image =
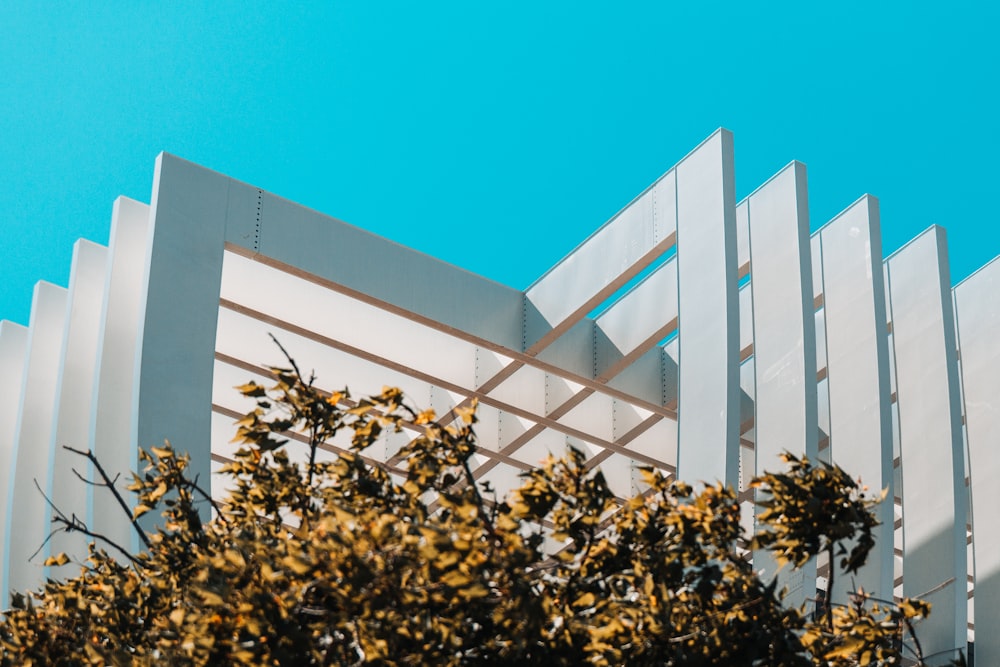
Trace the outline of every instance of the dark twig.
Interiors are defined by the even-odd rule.
[[[479,490],[472,470],[468,463],[468,458],[463,458],[461,462],[461,466],[466,478],[466,482],[472,490],[476,504],[478,514],[481,520],[485,525],[491,536],[495,539],[498,537],[491,515],[487,512],[485,507],[486,503]],[[471,452],[475,452],[474,445]]]
[[[228,519],[224,516],[222,509],[212,497],[210,493],[206,492],[198,483],[200,476],[196,476],[194,480],[185,480],[186,485],[191,489],[197,492],[205,500],[211,505],[216,512],[219,519],[223,521],[223,523],[229,523]]]
[[[92,451],[88,450],[86,452],[64,445],[64,449],[85,457],[92,463],[106,485],[113,494],[118,503],[122,509],[129,518],[132,525],[148,550],[152,548],[152,544],[146,533],[139,525],[136,518],[126,502],[114,484],[118,477],[116,475],[115,480],[111,479]]]
[[[33,481],[36,488],[45,500],[48,505],[60,516],[64,516],[62,512],[58,509],[41,488],[37,481],[37,477]],[[49,532],[49,534],[38,548],[29,558],[29,562],[35,558],[44,548],[47,543],[51,540],[56,531]]]
[[[309,452],[309,458],[307,472],[307,487],[311,489],[314,475],[316,455],[320,442],[318,431],[315,421],[310,413],[308,416],[310,433],[308,442]],[[313,374],[307,384],[296,362],[273,334],[269,333],[271,339],[283,354],[295,373],[299,383],[308,390],[312,390],[312,385],[315,379]],[[301,509],[303,517],[305,520],[311,498],[304,498]]]
[[[98,483],[92,480],[87,479],[82,475],[74,468],[70,469],[78,479],[82,482],[86,484],[91,486],[103,488],[109,486],[107,483],[103,482]],[[121,474],[116,474],[115,478],[112,480],[112,484],[117,482]]]
[[[919,664],[923,664],[924,660],[924,656],[920,642],[911,620],[904,615],[902,619],[906,627],[909,635],[913,642],[914,646],[913,651]]]
[[[65,526],[62,530],[66,532],[77,531],[89,537],[100,540],[117,550],[132,562],[138,565],[143,564],[128,551],[104,535],[89,530],[85,524],[74,515],[71,520],[63,513],[42,490],[36,479],[33,479],[34,484],[47,503],[57,515],[52,521]],[[58,530],[52,530],[43,543],[30,557],[29,561],[40,553]]]
[[[53,521],[58,523],[62,523],[67,526],[66,530],[74,530],[82,533],[87,536],[101,541],[114,548],[118,551],[134,564],[142,566],[143,562],[130,553],[130,552],[109,538],[99,533],[89,530],[85,525],[78,521],[73,523],[62,517],[56,517]]]
[[[39,492],[53,511],[57,513],[61,517],[65,518],[65,515],[53,502],[41,488],[36,477],[33,480],[34,485]],[[32,557],[38,552],[36,551]]]
[[[308,386],[305,382],[302,374],[294,360],[273,334],[269,333],[270,337],[285,357],[291,366],[299,380],[302,384]]]
[[[834,632],[833,606],[833,598],[835,575],[836,568],[834,550],[834,542],[829,542],[827,551],[828,555],[829,575],[827,585],[827,593],[826,595],[827,603],[825,611],[828,630],[832,635]]]

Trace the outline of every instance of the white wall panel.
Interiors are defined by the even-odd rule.
[[[812,283],[813,289],[814,305],[818,307],[822,304],[817,302],[821,299],[823,292],[823,279],[820,246],[820,233],[814,233],[810,239],[810,250],[812,261]]]
[[[991,665],[1000,663],[1000,633],[990,631],[990,624],[1000,618],[1000,523],[997,519],[997,510],[1000,506],[1000,429],[1000,343],[997,335],[1000,330],[1000,308],[997,303],[997,296],[1000,291],[1000,261],[994,260],[954,288],[953,293],[957,317],[968,446],[973,512],[973,543],[975,562],[975,590],[974,607],[978,617],[987,623],[976,636],[976,657],[978,664]]]
[[[142,318],[142,295],[147,249],[151,228],[148,205],[119,196],[114,205],[109,243],[108,269],[102,305],[99,344],[95,361],[95,385],[91,394],[88,445],[111,476],[120,475],[120,487],[123,491],[131,474],[138,466],[136,443],[130,411],[122,408],[133,405],[138,337]],[[96,532],[107,536],[118,544],[137,546],[138,540],[111,493],[97,490],[91,496],[86,515],[87,524]]]
[[[7,577],[0,595],[3,601],[9,600],[8,592],[37,588],[43,581],[43,558],[28,561],[50,533],[49,509],[35,483],[43,490],[51,467],[50,446],[54,421],[55,398],[58,392],[60,356],[66,313],[66,289],[40,281],[35,287],[32,304],[28,348],[12,455],[14,470],[7,488],[8,498],[4,550],[2,562],[6,565]]]
[[[545,375],[545,410],[544,415],[546,416],[563,411],[566,403],[574,399],[583,390],[583,386],[559,376],[547,373]]]
[[[751,195],[748,200],[751,267],[753,359],[755,371],[755,465],[757,474],[785,469],[778,457],[786,451],[816,459],[818,429],[815,352],[816,348],[805,165],[793,162]],[[798,606],[814,595],[815,563],[810,563],[797,581],[783,580],[790,589],[789,603]],[[759,572],[766,561],[768,577],[775,572],[775,564],[766,551],[754,553],[754,566]]]
[[[628,449],[654,458],[658,460],[668,462],[676,460],[677,434],[677,424],[671,419],[661,419],[626,445]]]
[[[476,347],[475,376],[475,388],[477,389],[486,382],[490,380],[505,367],[512,362],[511,358],[486,348]]]
[[[225,221],[225,240],[264,261],[276,261],[371,298],[507,347],[520,350],[522,342],[522,293],[341,221],[172,156],[167,156],[195,181],[224,178],[228,201],[223,217]]]
[[[491,397],[538,415],[547,415],[553,408],[561,406],[564,401],[555,396],[550,397],[549,387],[553,384],[548,381],[548,376],[541,370],[530,367],[521,367],[489,393]]]
[[[87,450],[91,406],[95,385],[102,308],[108,263],[107,248],[81,239],[75,246],[68,290],[68,308],[62,344],[59,387],[50,450],[51,467],[44,488],[55,506],[67,516],[74,514],[84,519],[93,489],[75,476],[74,469],[86,476],[89,463],[80,456],[64,450],[63,445],[79,450]],[[89,539],[82,532],[56,532],[40,555],[44,558],[54,554],[65,553],[76,561],[49,571],[45,576],[75,576],[79,571],[79,564],[86,558]]]
[[[741,287],[738,292],[738,298],[739,308],[738,313],[739,325],[739,347],[741,359],[753,353],[753,318],[754,306],[753,302],[754,296],[752,291],[749,282]]]
[[[608,386],[656,405],[665,405],[663,386],[664,382],[663,377],[664,373],[661,347],[655,346],[632,362],[608,381]],[[674,381],[673,395],[676,396],[676,373],[674,372],[673,383]]]
[[[671,258],[655,270],[597,318],[595,333],[595,376],[602,379],[612,377],[637,354],[643,354],[654,346],[671,330],[676,329],[677,307],[677,270],[675,258]]]
[[[0,486],[0,545],[5,545],[8,539],[8,508],[12,477],[16,469],[15,451],[16,429],[24,382],[24,372],[27,362],[27,354],[29,335],[28,328],[10,321],[0,321],[0,376],[3,380],[0,384]],[[0,560],[0,603],[6,608],[8,598],[6,584],[7,560]],[[2,555],[4,546],[0,546],[0,555]]]
[[[586,379],[596,378],[594,351],[595,339],[594,320],[585,317],[556,338],[551,340],[545,348],[540,350],[534,357],[538,360]]]
[[[749,212],[748,201],[745,199],[737,204],[735,211],[737,246],[737,263],[741,273],[745,270],[749,270],[751,260],[750,249],[750,235]]]
[[[878,208],[876,199],[864,196],[819,231],[824,297],[824,313],[832,459],[869,487],[873,497],[886,487],[892,494],[891,424],[889,418],[888,348],[885,335],[886,309],[882,276]],[[876,510],[882,525],[876,532],[877,546],[864,570],[854,580],[855,584],[883,599],[890,599],[892,582],[891,507],[884,502]],[[852,583],[842,576],[835,581],[834,601],[841,601]]]
[[[692,482],[722,481],[735,487],[738,482],[739,388],[739,314],[738,310],[735,203],[732,135],[720,129],[677,166],[677,238],[679,341],[680,346],[678,416],[679,429],[677,469],[679,478]]]
[[[355,398],[380,392],[384,385],[398,386],[408,393],[413,392],[413,401],[428,401],[428,379],[405,373],[400,369],[378,364],[343,350],[330,347],[321,343],[275,327],[227,308],[219,310],[217,342],[218,353],[258,367],[287,365],[279,350],[274,345],[268,334],[274,334],[286,349],[301,366],[303,373],[315,373],[318,386],[329,391],[339,390],[347,386]],[[228,376],[224,379],[213,381],[213,400],[225,404],[239,394],[231,387],[246,381]]]
[[[197,167],[163,152],[157,158],[150,215],[152,226],[143,285],[132,417],[133,447],[160,446],[166,440],[190,455],[190,475],[207,479],[210,474],[210,446],[212,378],[228,199],[229,178]],[[203,518],[210,517],[206,504]],[[148,515],[150,524],[159,519]]]
[[[609,442],[614,439],[613,416],[613,399],[606,395],[596,394],[591,394],[557,420],[560,423],[595,436]]]
[[[389,313],[363,301],[332,291],[314,283],[227,251],[224,256],[221,289],[222,298],[310,332],[392,360],[417,371],[435,374],[457,384],[471,387],[476,381],[477,347],[473,344],[393,313]],[[280,363],[280,351],[272,345],[271,358]]]
[[[823,373],[824,378],[827,370],[826,332],[825,321],[825,309],[821,308],[816,310],[814,315],[816,339],[816,362],[817,373]],[[812,262],[816,263],[822,261],[815,257]],[[815,245],[812,247],[819,247]]]
[[[933,226],[887,260],[889,270],[890,300],[896,370],[903,485],[904,595],[926,595],[925,599],[933,604],[933,614],[920,625],[920,640],[926,655],[965,647],[967,607],[966,578],[966,494],[954,323],[944,230]],[[835,453],[839,442],[834,432]]]
[[[675,173],[671,170],[595,232],[526,290],[526,303],[531,307],[525,311],[525,349],[531,353],[547,344],[637,275],[672,244],[675,225],[674,192]]]
[[[645,421],[653,416],[651,412],[634,406],[627,402],[612,399],[611,412],[612,417],[611,424],[612,430],[610,439],[616,441],[623,437],[627,436],[633,430]]]

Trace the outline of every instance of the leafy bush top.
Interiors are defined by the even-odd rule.
[[[187,472],[188,458],[167,445],[140,454],[146,466],[130,487],[137,499],[133,515],[161,511],[161,528],[141,536],[147,548],[126,558],[93,546],[79,576],[15,598],[0,627],[1,665],[424,665],[833,665],[900,664],[902,632],[930,610],[926,603],[874,604],[862,594],[818,617],[782,605],[775,581],[762,581],[736,546],[744,541],[734,491],[713,485],[697,492],[656,470],[643,469],[644,491],[619,506],[601,474],[575,449],[524,474],[523,485],[503,500],[473,478],[475,403],[460,406],[444,419],[410,408],[397,388],[355,401],[346,390],[329,395],[291,366],[271,368],[275,384],[266,387],[252,382],[237,389],[256,400],[256,407],[237,423],[240,449],[222,471],[229,489],[210,522],[202,522],[199,505],[212,499]],[[833,546],[853,544],[843,566],[856,570],[871,547],[872,514],[843,470],[790,457],[791,471],[756,481],[770,491],[756,542],[794,566]],[[398,469],[368,460],[364,452],[384,432],[405,426],[423,431],[397,453]],[[349,434],[351,446],[328,461],[316,456],[341,432]],[[309,461],[297,464],[287,452],[304,441]],[[87,531],[86,526],[63,519],[61,528]]]

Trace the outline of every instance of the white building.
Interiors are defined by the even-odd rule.
[[[1000,262],[995,261],[951,288],[944,230],[934,226],[882,261],[877,200],[866,195],[810,236],[804,164],[793,162],[740,203],[735,200],[732,136],[720,129],[522,293],[169,155],[158,156],[150,205],[122,198],[115,203],[109,247],[78,241],[68,289],[40,282],[35,290],[29,327],[0,322],[0,478],[8,484],[0,499],[0,593],[38,586],[47,574],[41,563],[50,552],[85,553],[84,537],[59,533],[29,562],[50,531],[51,510],[35,487],[36,480],[57,507],[84,514],[89,528],[128,545],[136,540],[113,500],[74,478],[85,462],[60,447],[92,448],[107,468],[125,476],[137,466],[135,449],[168,440],[190,452],[203,478],[231,452],[232,420],[247,407],[231,386],[264,376],[263,364],[282,361],[266,334],[272,333],[330,389],[348,385],[357,396],[397,384],[417,403],[441,413],[474,396],[481,402],[476,475],[502,491],[518,484],[518,473],[571,443],[590,453],[620,497],[634,492],[636,466],[652,464],[688,480],[723,480],[740,488],[758,471],[776,468],[783,449],[835,461],[874,489],[888,488],[895,503],[883,503],[877,552],[855,583],[881,597],[928,594],[934,615],[919,628],[926,655],[963,648],[979,617],[979,664],[1000,664],[1000,520],[993,512],[1000,504],[1000,346],[998,342]],[[788,582],[795,600],[812,594],[814,570]],[[386,436],[380,456],[390,462],[406,433]]]

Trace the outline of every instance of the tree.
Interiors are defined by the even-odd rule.
[[[473,478],[469,462],[475,450],[475,405],[458,409],[446,420],[409,406],[397,388],[354,401],[346,389],[330,394],[319,390],[289,356],[287,367],[272,367],[273,386],[251,382],[237,389],[257,404],[236,426],[241,448],[223,470],[231,490],[208,522],[201,521],[198,506],[212,498],[187,472],[188,458],[167,445],[140,452],[146,466],[130,487],[138,500],[132,516],[161,511],[162,526],[148,534],[135,522],[146,549],[123,557],[94,544],[79,576],[16,597],[0,625],[1,665],[226,665],[397,665],[420,664],[477,665],[838,665],[901,664],[902,637],[930,608],[923,602],[875,603],[860,593],[849,606],[829,608],[819,619],[783,605],[776,581],[762,581],[748,564],[735,492],[718,485],[697,491],[651,468],[643,471],[646,490],[619,506],[601,475],[574,449],[525,474],[523,485],[504,500]],[[822,551],[847,554],[841,567],[857,570],[871,546],[872,514],[843,470],[790,457],[791,470],[755,481],[770,492],[755,543],[772,550],[793,568]],[[390,469],[366,458],[365,451],[387,429],[398,430],[405,424],[424,430],[398,453],[402,468]],[[346,444],[331,461],[316,455],[331,441]],[[823,496],[837,512],[815,511],[809,498]],[[59,529],[88,529],[57,513]],[[301,462],[289,454],[305,442]]]

